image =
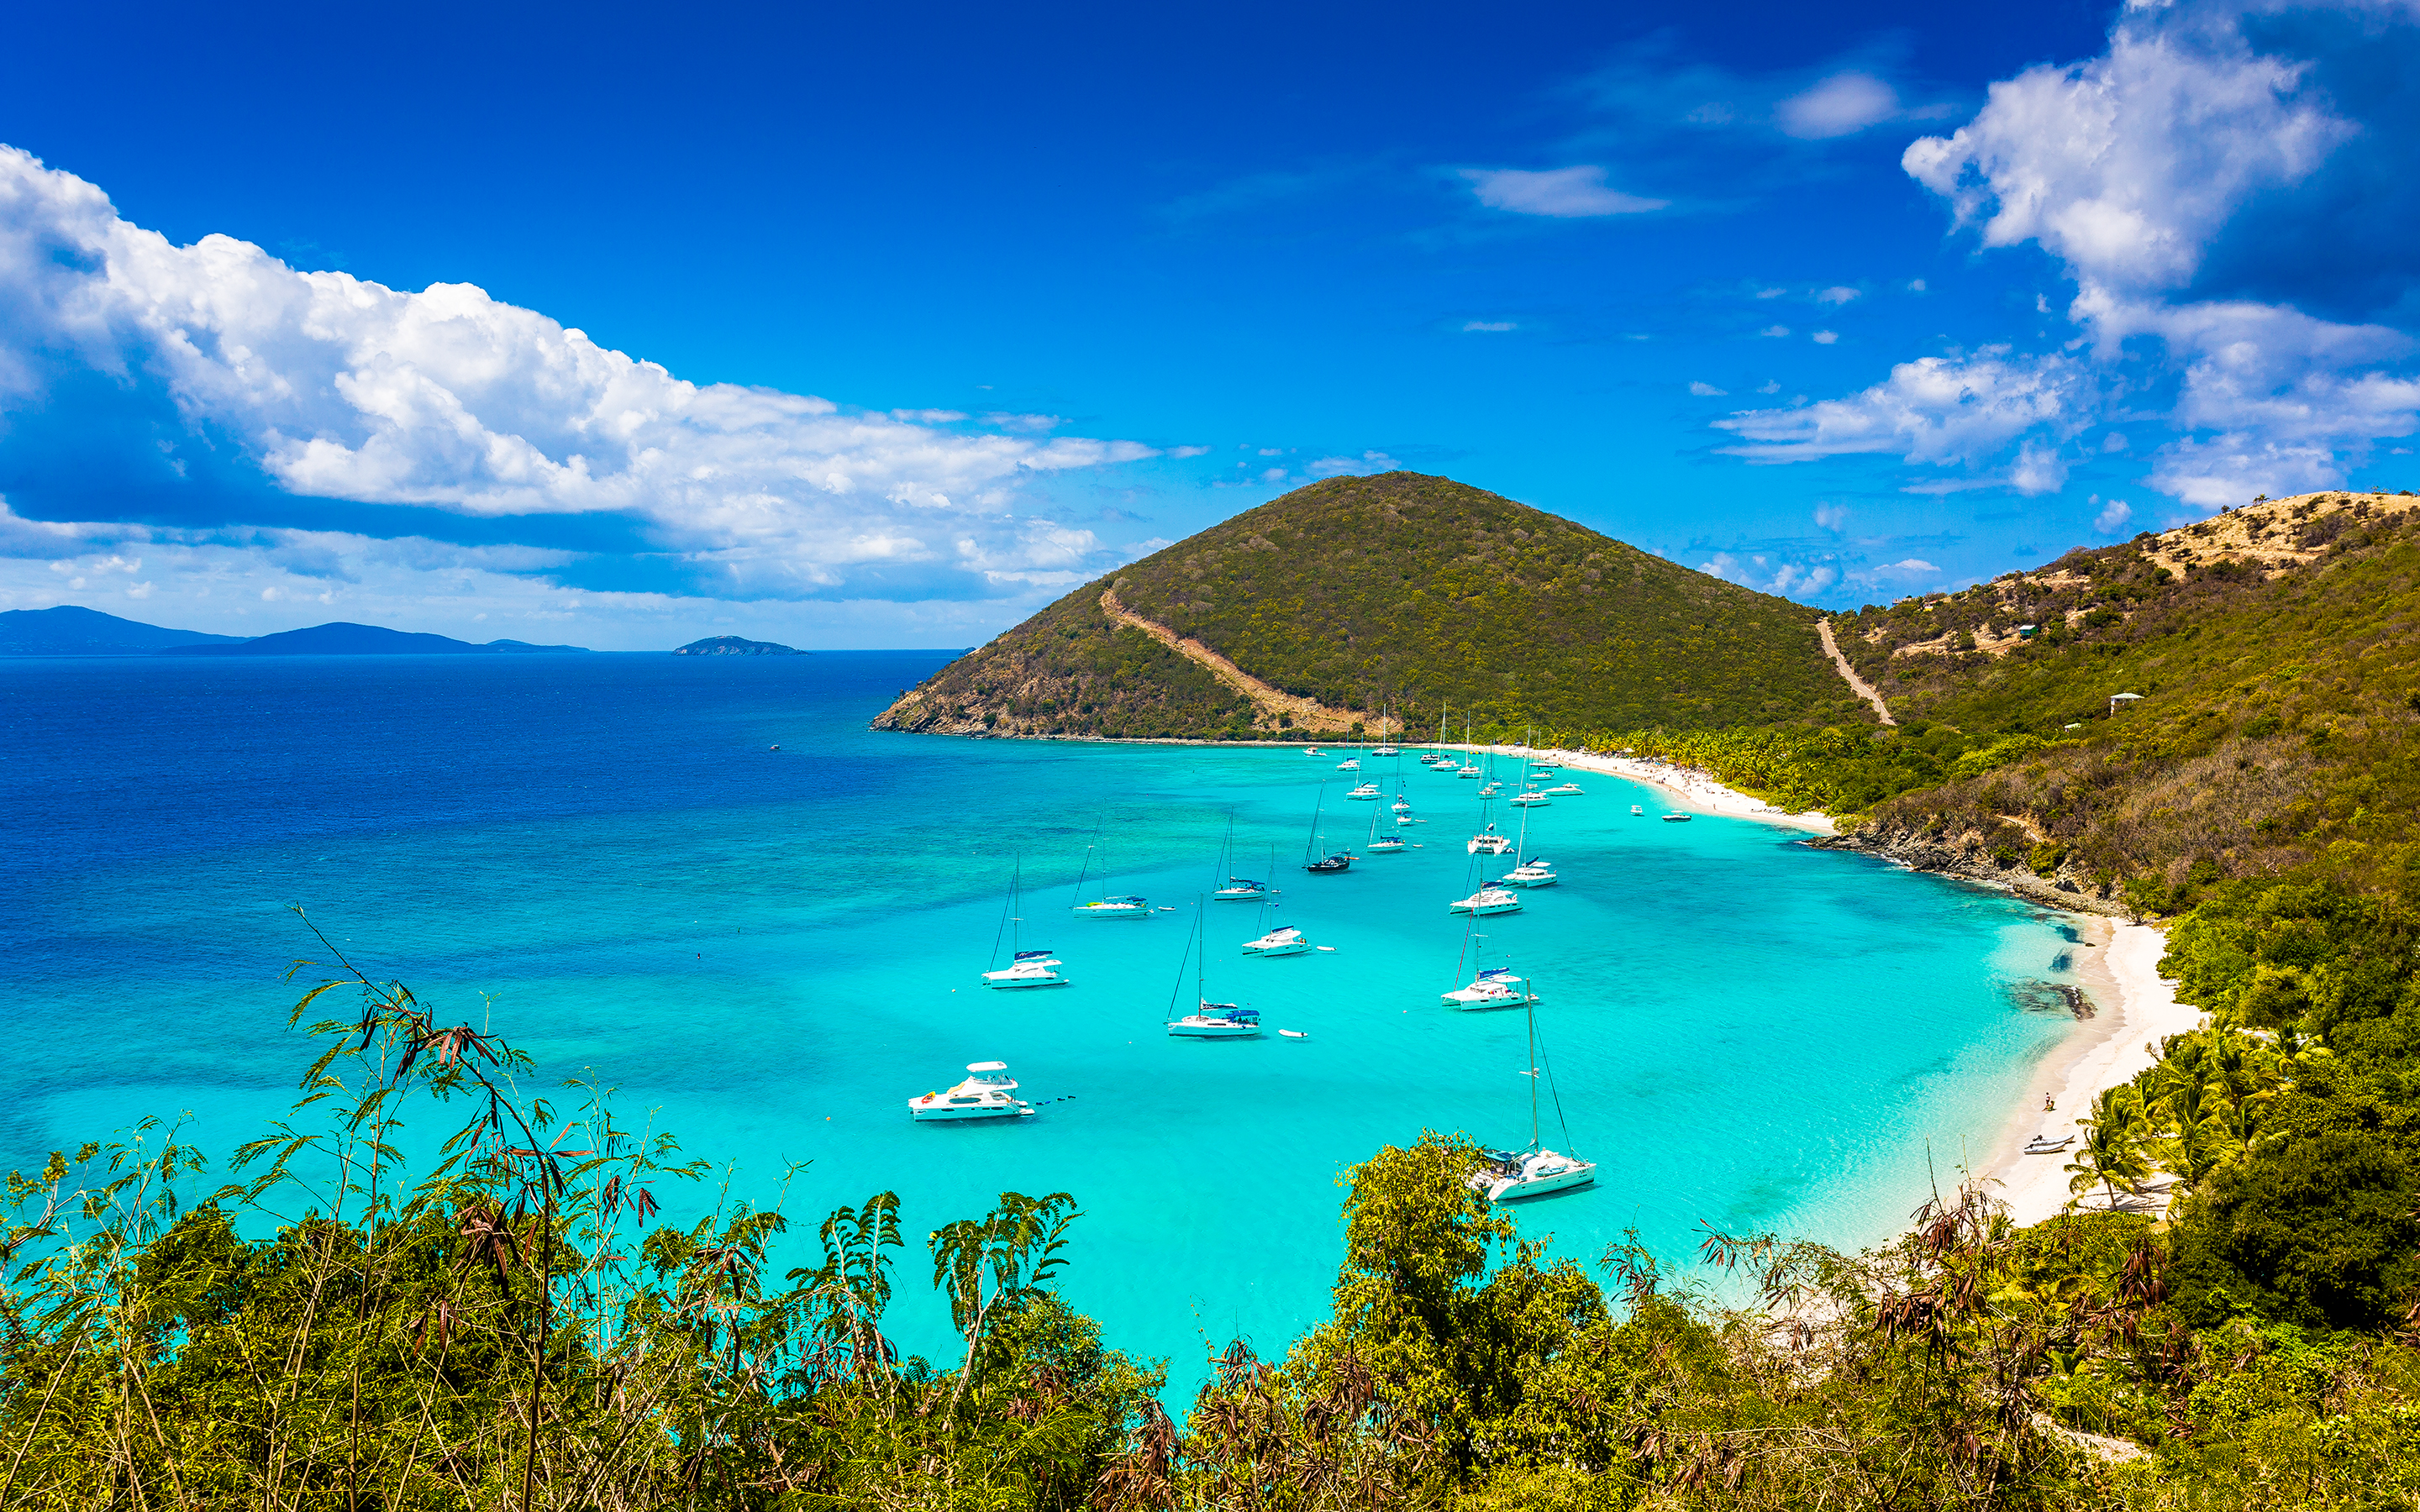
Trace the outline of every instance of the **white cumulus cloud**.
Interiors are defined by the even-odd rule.
[[[336,271],[298,272],[253,244],[215,234],[185,247],[121,219],[99,187],[0,147],[0,413],[40,406],[76,375],[100,375],[122,391],[158,394],[194,434],[233,450],[269,489],[320,500],[409,506],[468,517],[607,516],[627,520],[658,559],[736,595],[845,594],[874,572],[904,580],[1016,585],[1072,569],[1098,546],[1084,532],[1032,532],[1006,518],[1027,481],[1157,455],[1140,442],[1051,436],[1052,416],[985,415],[988,431],[962,431],[959,410],[852,411],[826,398],[729,384],[695,384],[464,284],[403,292]]]
[[[1725,396],[1729,392],[1712,384],[1699,380],[1691,382],[1688,386],[1688,391],[1691,394],[1701,397]]]
[[[2063,355],[2024,359],[1996,347],[1962,359],[1925,358],[1895,365],[1888,379],[1855,395],[1800,406],[1745,411],[1714,422],[1741,440],[1724,451],[1757,462],[1780,463],[1854,454],[1899,454],[1911,463],[1982,465],[2006,445],[2040,426],[2071,431],[2088,406],[2092,386],[2081,363]]]

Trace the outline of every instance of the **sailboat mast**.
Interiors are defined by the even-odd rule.
[[[1012,892],[1010,903],[1012,947],[1012,964],[1016,962],[1016,953],[1021,946],[1021,918],[1016,912],[1019,903],[1021,876],[1021,851],[1013,871]]]
[[[1527,1009],[1529,1062],[1529,1076],[1532,1086],[1532,1149],[1538,1148],[1541,1142],[1540,1117],[1538,1084],[1540,1073],[1537,1062],[1537,1046],[1535,1027],[1535,995],[1528,992],[1525,982],[1525,995],[1529,998]]]

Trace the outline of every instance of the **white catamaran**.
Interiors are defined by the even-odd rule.
[[[1487,1150],[1482,1165],[1466,1178],[1470,1187],[1496,1202],[1515,1200],[1590,1184],[1594,1180],[1595,1165],[1574,1154],[1564,1154],[1543,1146],[1540,1119],[1539,1080],[1552,1078],[1541,1059],[1536,1024],[1536,998],[1528,1005],[1529,1066],[1526,1073],[1531,1081],[1532,1140],[1525,1150]],[[1567,1124],[1563,1121],[1558,1095],[1556,1104],[1565,1144],[1571,1143]]]
[[[1004,924],[1011,949],[1010,964],[1004,968],[989,969],[981,974],[984,986],[994,989],[1021,989],[1069,985],[1069,980],[1059,970],[1064,964],[1048,950],[1021,949],[1021,920],[1019,905],[1021,891],[1021,856],[1014,872]],[[997,933],[992,960],[998,961],[1000,938]]]

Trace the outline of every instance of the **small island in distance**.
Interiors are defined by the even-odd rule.
[[[807,656],[811,653],[777,643],[746,640],[736,636],[722,636],[699,640],[675,649],[672,654],[677,656]]]

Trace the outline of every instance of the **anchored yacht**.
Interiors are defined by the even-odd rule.
[[[1450,903],[1450,912],[1482,916],[1520,911],[1524,904],[1517,894],[1492,885],[1482,887],[1472,895]]]
[[[1011,1096],[1019,1085],[1008,1075],[1004,1062],[988,1061],[970,1064],[967,1078],[945,1092],[929,1092],[907,1103],[912,1119],[919,1121],[947,1121],[984,1119],[1032,1117],[1034,1109],[1028,1103]]]
[[[983,984],[991,989],[1016,989],[1069,985],[1069,980],[1057,969],[1064,964],[1046,949],[1014,951],[1010,967],[982,972]]]
[[[1510,966],[1479,970],[1472,982],[1461,988],[1440,994],[1444,1005],[1466,1011],[1520,1007],[1539,1000],[1537,995],[1528,990],[1524,979],[1512,974]]]
[[[1244,943],[1241,948],[1244,954],[1252,956],[1276,957],[1295,955],[1311,951],[1313,947],[1299,928],[1287,926],[1273,929],[1260,937]]]
[[[1487,1150],[1481,1165],[1466,1178],[1468,1185],[1494,1202],[1515,1200],[1590,1184],[1594,1180],[1595,1164],[1543,1146],[1538,1082],[1551,1077],[1538,1052],[1535,996],[1527,1006],[1530,1065],[1525,1073],[1531,1082],[1532,1139],[1526,1150]],[[1571,1142],[1567,1123],[1563,1128],[1564,1142]],[[1558,1098],[1559,1122],[1562,1118]]]
[[[1524,887],[1532,887],[1557,885],[1559,879],[1548,862],[1543,858],[1532,858],[1523,862],[1497,881],[1499,886]]]

